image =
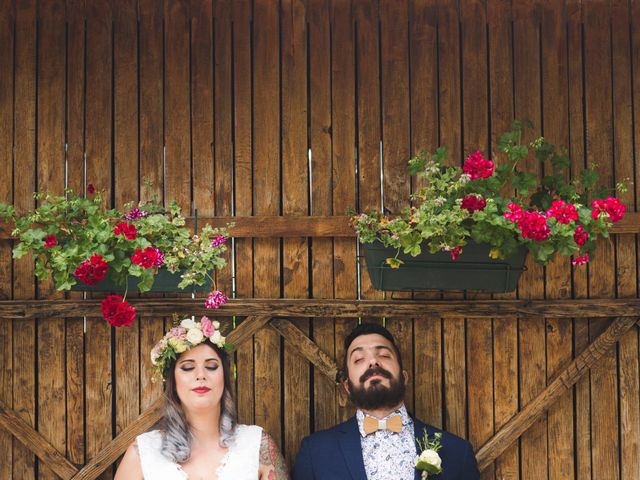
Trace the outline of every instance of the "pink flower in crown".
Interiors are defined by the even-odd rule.
[[[202,333],[203,333],[205,337],[210,337],[214,334],[215,330],[213,323],[208,317],[204,316],[201,319],[201,325]]]
[[[228,298],[222,291],[217,290],[210,293],[205,303],[205,307],[209,309],[216,309],[228,302]]]
[[[211,248],[214,248],[219,246],[223,244],[227,241],[227,237],[226,237],[223,235],[219,235],[211,241]]]
[[[187,333],[185,328],[178,326],[179,327],[174,327],[170,329],[166,336],[167,339],[174,338],[178,339],[179,340],[185,340],[186,338],[186,333]]]

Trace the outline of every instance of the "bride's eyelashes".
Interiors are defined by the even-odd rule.
[[[188,372],[191,371],[195,369],[195,367],[191,366],[183,366],[179,368],[184,372]],[[216,371],[219,367],[219,365],[211,365],[209,366],[205,366],[206,369],[210,371]]]

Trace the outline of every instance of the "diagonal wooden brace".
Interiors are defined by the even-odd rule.
[[[571,389],[592,367],[597,368],[597,362],[619,341],[621,337],[639,321],[639,317],[619,317],[612,322],[609,327],[561,372],[552,383],[508,422],[490,439],[478,450],[477,455],[478,464],[481,471],[485,469],[547,411],[566,391]]]

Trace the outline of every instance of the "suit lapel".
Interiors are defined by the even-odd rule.
[[[357,421],[355,416],[342,425],[341,432],[339,439],[340,446],[347,466],[353,480],[366,480],[366,472],[364,466],[360,436]]]

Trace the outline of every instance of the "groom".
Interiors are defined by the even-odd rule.
[[[403,401],[408,375],[402,368],[400,352],[391,333],[381,325],[363,324],[355,328],[345,340],[344,370],[347,376],[344,385],[351,401],[357,408],[356,415],[347,421],[328,430],[317,432],[303,440],[293,469],[293,480],[419,480],[423,471],[415,469],[415,459],[421,452],[416,440],[424,437],[426,432],[431,440],[438,430],[409,415]],[[467,441],[446,432],[442,432],[440,451],[442,473],[428,476],[430,480],[478,480],[480,476],[471,446]]]

